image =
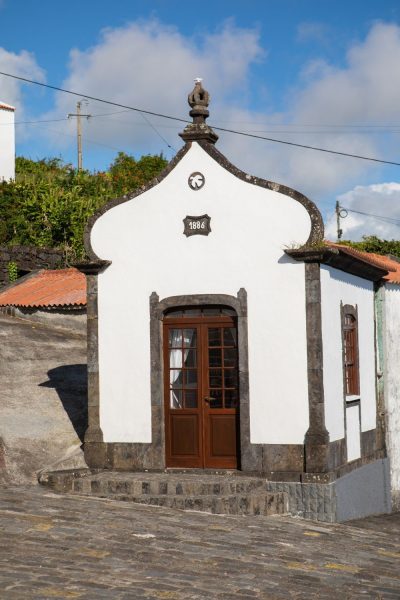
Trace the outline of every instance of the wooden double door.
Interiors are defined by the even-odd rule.
[[[238,372],[237,335],[236,320],[231,309],[203,307],[172,312],[166,316],[164,323],[165,418],[166,428],[166,467],[189,468],[238,468],[239,434],[239,395]]]

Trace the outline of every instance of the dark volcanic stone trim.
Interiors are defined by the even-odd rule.
[[[333,471],[347,463],[347,450],[346,437],[338,440],[332,441],[329,443],[328,454],[328,463],[329,471]]]
[[[160,444],[153,443],[109,443],[104,445],[107,447],[107,464],[110,465],[109,468],[119,471],[139,471],[148,470],[157,471],[165,469],[165,463],[164,454],[161,450]]]
[[[373,429],[361,432],[361,458],[364,459],[370,458],[375,459],[376,451],[378,450],[382,450],[381,448],[377,448],[377,429]]]
[[[98,274],[106,269],[111,263],[108,261],[97,260],[99,261],[81,263],[74,266],[80,271],[86,274],[87,290],[87,361],[88,383],[88,429],[86,430],[84,447],[85,459],[88,465],[92,468],[107,468],[106,450],[106,446],[103,442],[103,433],[100,426],[100,409],[98,347]]]
[[[325,417],[323,371],[322,325],[321,316],[321,295],[320,266],[317,262],[305,263],[306,324],[307,346],[307,363],[309,410],[309,427],[305,436],[305,470],[309,473],[324,473],[328,471],[329,435],[325,426]]]
[[[169,163],[165,169],[160,174],[138,190],[130,194],[125,195],[112,200],[107,203],[92,215],[87,223],[84,234],[84,243],[87,254],[92,261],[98,262],[99,258],[92,249],[90,238],[92,229],[97,219],[109,210],[117,206],[135,198],[159,184],[175,167],[189,150],[191,146],[191,142],[187,142]]]
[[[324,246],[319,248],[314,248],[286,249],[285,253],[290,256],[295,260],[307,263],[314,262],[318,262],[326,265],[362,278],[368,280],[376,282],[382,279],[388,272],[383,269],[366,262],[356,256],[348,254],[336,247],[335,248]]]
[[[87,360],[88,382],[88,428],[85,434],[85,445],[84,447],[86,463],[92,468],[103,467],[105,450],[103,442],[103,434],[100,425],[100,417],[99,412],[100,408],[99,387],[98,341],[98,297],[97,274],[92,273],[87,275]]]
[[[205,123],[189,123],[185,128],[183,132],[179,134],[182,139],[186,141],[204,141],[213,144],[218,140],[218,135],[214,132],[212,128]]]
[[[166,310],[179,307],[186,306],[215,305],[224,305],[233,308],[236,312],[238,317],[247,317],[247,295],[245,290],[241,288],[238,293],[237,297],[225,294],[204,294],[188,295],[172,296],[156,302],[158,303],[154,308],[155,312],[154,317],[161,320]],[[157,294],[154,291],[151,297],[158,298]]]
[[[250,184],[254,185],[283,194],[292,198],[301,204],[306,209],[309,214],[311,222],[311,232],[305,246],[321,243],[324,237],[324,228],[322,216],[316,205],[308,198],[299,192],[289,187],[264,179],[247,174],[236,167],[213,145],[202,140],[198,140],[198,144],[222,167],[243,181]]]
[[[111,261],[103,260],[95,260],[97,261],[89,262],[77,263],[73,265],[73,266],[86,275],[96,275],[104,271],[111,263]]]
[[[262,473],[274,473],[278,472],[282,477],[284,473],[291,474],[297,473],[297,479],[299,480],[304,468],[304,448],[303,444],[262,444]]]

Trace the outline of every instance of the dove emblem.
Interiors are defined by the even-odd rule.
[[[194,172],[189,176],[188,180],[188,184],[191,189],[195,191],[196,191],[200,189],[204,186],[205,182],[205,178],[203,174],[199,172]]]

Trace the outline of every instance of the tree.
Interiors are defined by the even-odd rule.
[[[148,155],[144,156],[137,162],[134,157],[128,155],[123,152],[119,152],[116,158],[109,168],[109,174],[111,178],[113,190],[121,195],[139,188],[155,177],[168,164],[162,154],[154,156]]]

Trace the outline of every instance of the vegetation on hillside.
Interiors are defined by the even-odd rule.
[[[346,240],[341,240],[340,243],[344,245],[350,246],[362,251],[375,253],[385,255],[392,255],[400,258],[400,240],[383,240],[374,235],[363,236],[361,241],[357,242]]]
[[[124,153],[120,152],[107,171],[91,173],[87,171],[80,172],[57,158],[46,159],[35,161],[21,157],[16,158],[16,182],[0,182],[0,245],[29,245],[58,248],[64,251],[67,263],[84,258],[83,233],[88,218],[109,200],[134,191],[138,189],[160,173],[167,163],[163,156],[144,156],[139,160]]]

